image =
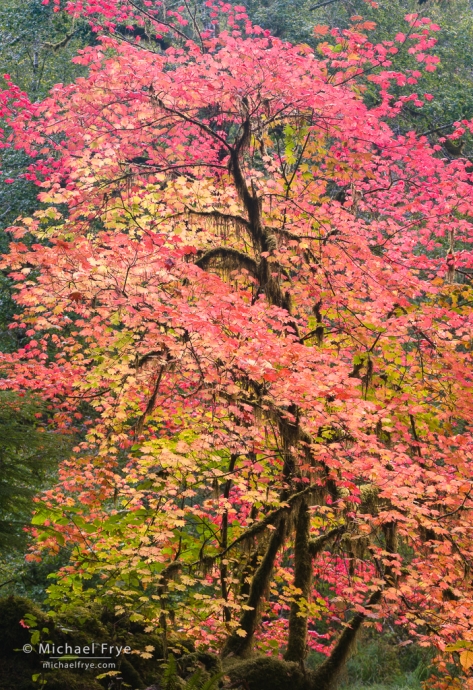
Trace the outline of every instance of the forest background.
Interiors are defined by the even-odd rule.
[[[372,6],[362,0],[332,0],[327,2],[282,0],[248,1],[244,4],[251,20],[284,41],[307,44],[316,50],[318,44],[326,40],[325,26],[344,29],[351,25],[354,14],[374,24],[369,37],[375,44],[390,39],[405,28],[405,14],[423,13],[441,27],[433,53],[440,58],[435,71],[423,73],[419,88],[428,95],[421,108],[407,102],[390,126],[396,134],[414,131],[440,147],[440,155],[450,160],[464,158],[473,163],[473,142],[467,133],[457,143],[444,138],[455,131],[455,123],[473,118],[473,6],[466,0],[451,0],[419,2],[404,0],[381,0]],[[36,398],[3,391],[0,395],[0,595],[7,615],[11,595],[26,598],[40,608],[44,605],[50,583],[48,576],[67,562],[67,549],[56,555],[44,555],[41,562],[24,560],[29,538],[26,528],[31,522],[33,497],[56,483],[58,461],[67,457],[77,439],[51,431],[44,424],[47,414],[44,405]],[[96,45],[97,38],[86,19],[74,19],[68,14],[38,0],[3,0],[0,10],[0,71],[10,75],[12,82],[26,92],[32,101],[41,101],[55,84],[68,84],[87,73],[87,67],[70,61],[81,48]],[[432,651],[417,645],[404,645],[405,640],[388,621],[381,636],[365,631],[357,642],[357,652],[349,661],[340,682],[345,688],[419,688],[432,672]],[[3,254],[9,251],[10,235],[4,231],[20,216],[31,216],[39,207],[37,186],[23,177],[31,159],[20,149],[10,148],[2,151],[2,171],[4,183],[0,184],[0,248]],[[18,307],[13,298],[12,281],[6,269],[0,273],[0,347],[3,353],[13,353],[26,342],[20,331],[9,328]],[[5,615],[0,622],[0,626],[10,624],[12,618]],[[0,687],[6,689],[16,687],[1,680]],[[200,10],[198,1],[192,10]]]

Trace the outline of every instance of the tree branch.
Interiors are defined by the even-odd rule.
[[[346,531],[346,526],[339,526],[328,531],[316,538],[312,539],[308,542],[309,553],[312,558],[316,557],[322,550],[325,545],[330,541],[336,537],[342,534]]]
[[[219,259],[223,262],[225,268],[232,270],[244,268],[254,277],[257,278],[258,270],[256,262],[246,254],[235,249],[224,247],[217,247],[207,252],[194,263],[202,269],[207,269],[214,260]]]
[[[278,552],[285,540],[287,529],[287,520],[283,518],[276,529],[272,534],[265,554],[252,579],[249,596],[246,605],[247,606],[240,619],[240,629],[246,633],[243,637],[235,632],[228,638],[222,653],[224,657],[232,654],[240,657],[244,657],[250,654],[259,613],[259,608],[265,592],[268,588],[275,560]]]
[[[283,506],[271,512],[260,521],[254,524],[247,530],[238,537],[223,551],[218,556],[222,557],[237,545],[247,540],[252,538],[266,530],[268,526],[274,524],[284,513],[292,510],[300,499],[312,492],[320,490],[320,486],[312,485],[289,497]]]
[[[320,3],[309,8],[309,11],[313,11],[320,8],[324,7],[338,1],[339,0],[325,0],[325,2]]]
[[[355,641],[362,624],[366,617],[366,613],[356,613],[339,638],[330,655],[316,670],[313,677],[313,688],[317,688],[317,690],[331,690],[334,686]],[[368,609],[375,605],[380,601],[382,593],[381,590],[376,590],[370,597],[366,606]]]

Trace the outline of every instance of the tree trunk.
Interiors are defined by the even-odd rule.
[[[305,500],[300,505],[297,519],[294,549],[294,586],[299,592],[294,597],[291,607],[289,619],[289,633],[287,650],[284,657],[286,661],[304,662],[307,649],[307,631],[308,619],[307,612],[301,613],[301,603],[309,601],[312,577],[312,560],[309,550],[309,539],[310,517],[309,506]]]
[[[330,655],[316,670],[311,684],[313,690],[331,690],[334,686],[340,674],[349,655],[358,633],[366,617],[365,613],[357,613],[350,622],[341,635],[332,651]],[[376,604],[380,601],[382,593],[381,590],[376,590],[371,596],[367,605],[368,608]]]
[[[284,542],[286,534],[287,518],[282,517],[270,538],[268,546],[260,564],[257,569],[251,582],[250,591],[246,605],[251,608],[244,611],[241,617],[239,629],[245,632],[245,636],[239,635],[235,632],[229,637],[223,650],[223,656],[233,655],[241,657],[246,657],[251,653],[254,634],[256,628],[261,601],[269,586],[275,560],[278,552]]]

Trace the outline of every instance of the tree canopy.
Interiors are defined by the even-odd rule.
[[[2,389],[33,392],[48,402],[59,430],[87,429],[71,456],[61,464],[58,483],[44,493],[33,520],[35,540],[29,559],[72,547],[71,561],[59,572],[49,595],[53,609],[98,603],[128,615],[162,637],[165,655],[182,633],[234,663],[231,680],[259,690],[270,663],[302,690],[331,688],[362,624],[378,628],[387,617],[411,637],[442,652],[450,645],[472,643],[471,540],[472,478],[472,170],[468,158],[446,155],[442,145],[396,125],[406,106],[420,107],[427,98],[411,91],[424,72],[434,73],[437,23],[413,13],[405,16],[405,30],[377,44],[370,41],[372,22],[355,15],[349,27],[325,31],[317,53],[307,44],[292,45],[250,22],[243,6],[206,2],[203,17],[152,3],[69,2],[68,11],[88,18],[101,35],[97,45],[85,47],[73,61],[88,71],[69,85],[58,84],[42,102],[34,102],[9,81],[1,97],[9,141],[32,159],[27,176],[41,187],[41,208],[8,229],[13,239],[2,265],[14,282],[19,310],[11,325],[22,333],[22,347],[0,357]],[[327,656],[316,671],[301,673],[308,648]],[[453,148],[473,127],[466,118],[445,138]]]

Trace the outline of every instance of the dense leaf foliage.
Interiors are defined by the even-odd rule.
[[[442,158],[441,148],[412,132],[397,134],[385,123],[420,98],[409,92],[418,70],[400,70],[392,61],[401,46],[417,57],[418,69],[435,70],[435,22],[407,15],[406,32],[374,46],[365,34],[372,26],[355,17],[352,28],[333,32],[318,58],[307,45],[292,46],[251,25],[242,7],[206,4],[212,24],[187,38],[185,15],[113,0],[105,3],[69,2],[68,7],[110,30],[97,47],[85,48],[75,60],[90,72],[35,105],[11,86],[1,97],[16,144],[35,160],[28,175],[42,186],[42,209],[9,229],[15,239],[3,264],[15,281],[22,312],[13,326],[24,331],[27,345],[2,357],[3,388],[34,390],[55,407],[58,428],[84,423],[89,433],[61,468],[58,485],[46,492],[34,520],[37,541],[30,558],[71,545],[74,554],[49,593],[58,609],[86,601],[109,604],[158,631],[170,649],[177,630],[228,657],[281,650],[300,688],[329,687],[362,623],[378,626],[386,616],[428,646],[469,639],[473,606],[470,583],[472,483],[471,386],[472,174],[462,159]],[[119,24],[142,27],[170,43],[164,50],[113,36]],[[326,653],[328,659],[312,677],[299,671],[308,647]],[[362,101],[368,83],[377,95],[373,107]],[[456,127],[452,142],[472,126],[467,119]]]
[[[315,46],[324,41],[332,26],[344,29],[350,27],[352,15],[360,15],[375,25],[369,37],[374,44],[392,40],[399,32],[405,32],[404,15],[423,12],[441,27],[435,49],[435,54],[440,60],[435,71],[424,73],[416,89],[424,103],[422,109],[409,102],[399,115],[396,125],[402,131],[416,130],[419,134],[427,132],[433,140],[451,132],[450,126],[456,121],[472,115],[472,57],[470,48],[473,28],[473,14],[469,0],[445,0],[420,3],[416,0],[400,0],[396,2],[381,0],[371,3],[364,0],[320,2],[312,0],[267,0],[263,2],[250,0],[246,4],[250,15],[255,23],[271,30],[272,34],[295,43],[304,42]],[[416,61],[415,56],[402,49],[395,59],[397,63],[410,68]],[[429,101],[425,99],[424,94],[428,94]],[[314,34],[314,25],[319,28]]]

